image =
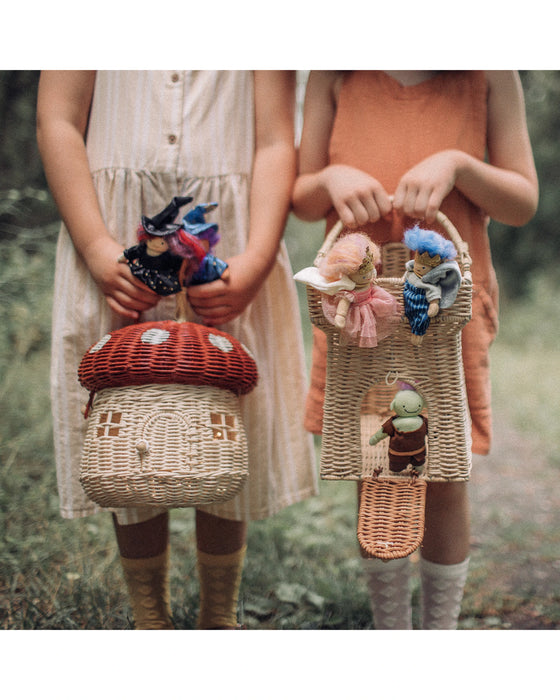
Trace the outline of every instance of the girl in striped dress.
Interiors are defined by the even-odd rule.
[[[160,297],[117,261],[124,250],[135,244],[139,220],[162,210],[174,196],[193,197],[193,203],[218,202],[215,219],[222,235],[215,254],[228,263],[228,277],[189,288],[189,301],[200,322],[223,328],[250,349],[259,367],[260,385],[241,401],[248,442],[250,477],[241,494],[230,501],[196,510],[197,559],[201,591],[200,628],[235,628],[237,600],[245,549],[247,521],[268,517],[284,507],[316,494],[317,486],[312,439],[302,428],[303,408],[295,398],[304,394],[305,368],[299,315],[286,313],[287,308],[297,309],[297,298],[287,251],[281,241],[295,172],[293,121],[295,82],[293,73],[278,71],[47,71],[41,75],[38,100],[38,142],[49,184],[63,220],[57,252],[53,322],[51,379],[55,446],[61,515],[73,519],[101,510],[86,497],[79,482],[79,465],[85,426],[79,408],[88,401],[75,376],[82,354],[104,334],[128,323],[174,318],[175,303],[172,297]],[[117,541],[137,628],[172,628],[168,586],[168,512],[154,509],[126,509],[113,513]]]

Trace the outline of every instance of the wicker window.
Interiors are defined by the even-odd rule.
[[[235,415],[226,414],[210,413],[211,425],[214,439],[223,440],[237,441],[238,433]]]
[[[123,413],[115,411],[109,411],[105,412],[100,412],[97,430],[97,437],[115,437],[119,435],[122,426],[121,422]]]

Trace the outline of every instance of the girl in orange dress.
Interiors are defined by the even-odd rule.
[[[311,71],[307,87],[298,174],[292,197],[295,214],[308,222],[326,218],[328,231],[339,218],[346,228],[365,230],[378,245],[402,239],[403,232],[420,219],[435,228],[435,215],[439,209],[453,222],[468,245],[473,261],[473,318],[463,331],[463,358],[473,438],[473,451],[484,455],[489,451],[491,428],[488,350],[497,330],[498,287],[492,264],[487,229],[489,217],[513,226],[522,226],[535,214],[538,198],[538,184],[526,123],[523,94],[518,73],[511,71]],[[456,628],[468,565],[469,543],[469,510],[466,482],[431,483],[427,490],[425,535],[421,555],[424,628]],[[365,561],[376,628],[411,628],[408,559],[396,560],[388,564],[372,559]],[[312,432],[321,433],[326,361],[325,336],[314,327],[313,363],[305,426]],[[384,614],[386,599],[391,598],[391,613]]]

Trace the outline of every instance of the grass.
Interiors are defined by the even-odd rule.
[[[48,391],[50,308],[54,251],[52,229],[32,235],[28,232],[8,246],[7,264],[0,270],[0,292],[3,335],[0,339],[0,525],[3,535],[0,545],[0,630],[55,629],[59,630],[130,629],[129,615],[110,520],[105,514],[74,521],[63,520],[58,514]],[[240,603],[241,621],[250,629],[365,630],[372,626],[366,589],[358,561],[355,484],[322,482],[320,496],[288,508],[269,520],[250,524],[247,556]],[[550,446],[560,443],[557,417],[560,413],[555,338],[559,317],[552,301],[558,291],[542,280],[529,300],[502,308],[503,332],[493,351],[495,406],[523,435],[545,434],[542,458],[558,466],[558,457]],[[179,628],[193,630],[199,605],[194,553],[194,522],[192,510],[174,510],[171,522],[172,553],[171,585],[174,614]],[[517,598],[485,589],[485,568],[475,565],[466,596],[462,627],[489,626],[521,601],[530,606],[530,591]],[[317,226],[299,226],[291,219],[287,238],[295,270],[311,263],[322,232]],[[510,527],[504,547],[521,547],[529,540],[539,540],[538,528]],[[560,600],[536,601],[533,613],[560,624]],[[553,558],[556,538],[538,542]],[[307,342],[310,331],[304,310],[302,320]],[[523,402],[511,400],[523,395]]]
[[[560,310],[557,303],[558,287],[543,279],[537,279],[532,287],[529,300],[520,305],[510,302],[504,305],[502,328],[499,338],[492,351],[494,393],[493,400],[498,410],[505,410],[513,425],[521,432],[538,438],[544,446],[560,445],[560,382],[558,340],[558,329],[560,325]],[[560,455],[550,448],[546,455],[560,468]]]

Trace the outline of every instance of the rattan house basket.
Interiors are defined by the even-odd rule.
[[[308,285],[308,305],[311,321],[327,335],[327,374],[325,394],[320,471],[322,479],[361,481],[358,538],[362,547],[373,556],[385,559],[407,556],[420,545],[423,537],[426,482],[434,481],[468,481],[471,468],[471,439],[461,352],[461,330],[471,317],[472,291],[471,261],[467,245],[447,217],[440,212],[437,216],[438,228],[454,242],[463,279],[455,301],[449,309],[442,310],[432,321],[422,344],[416,347],[411,344],[408,320],[403,316],[395,332],[372,349],[343,343],[339,331],[323,316],[320,292]],[[387,441],[370,446],[368,440],[391,414],[390,404],[401,384],[409,385],[424,397],[429,425],[427,444],[427,461],[420,476],[408,470],[397,474],[389,470]],[[401,243],[390,243],[382,247],[382,271],[377,283],[402,303],[405,265],[412,253]],[[340,221],[329,233],[315,261],[315,266],[343,231]]]
[[[84,354],[78,372],[79,382],[91,392],[86,414],[88,423],[81,464],[80,481],[87,495],[103,507],[149,506],[180,507],[194,506],[229,500],[241,490],[248,475],[248,459],[245,433],[240,408],[240,396],[251,391],[258,381],[257,367],[248,350],[228,333],[191,322],[163,321],[131,325],[106,335]]]

